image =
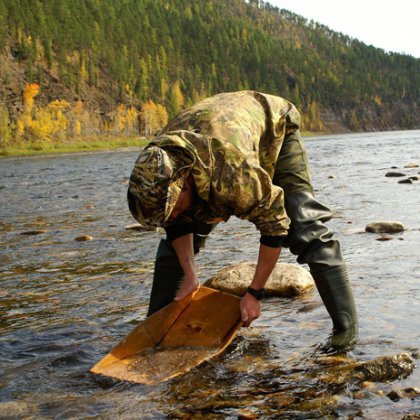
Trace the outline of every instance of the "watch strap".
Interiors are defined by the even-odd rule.
[[[251,287],[248,287],[247,289],[247,293],[251,294],[253,296],[258,300],[262,300],[265,296],[265,290],[266,289],[262,288],[258,290]]]

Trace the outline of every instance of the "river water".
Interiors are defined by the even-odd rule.
[[[139,150],[120,151],[23,158],[0,159],[0,416],[39,418],[144,418],[181,417],[236,418],[241,414],[277,418],[275,407],[264,407],[264,392],[275,389],[303,399],[313,391],[314,378],[297,380],[293,374],[297,359],[301,365],[316,353],[329,334],[331,322],[315,291],[297,299],[273,298],[263,302],[263,316],[249,329],[243,330],[224,354],[183,376],[157,386],[138,385],[115,381],[88,373],[88,369],[145,317],[156,248],[161,234],[126,230],[125,226],[133,222],[126,206],[126,183]],[[399,185],[400,178],[384,177],[388,171],[400,171],[409,176],[416,176],[420,168],[403,168],[407,163],[420,161],[420,131],[395,132],[325,136],[306,139],[317,197],[333,209],[334,217],[329,224],[341,240],[351,276],[360,319],[359,340],[348,356],[363,361],[379,356],[407,352],[418,359],[420,341],[419,302],[420,181]],[[255,261],[258,248],[258,235],[252,224],[232,218],[228,223],[219,224],[197,259],[200,277],[204,281],[223,267],[243,261]],[[349,388],[333,412],[334,416],[365,418],[402,418],[405,413],[420,412],[419,398],[394,401],[386,396],[389,390],[420,386],[420,372],[418,366],[409,377],[376,385],[385,395],[372,394],[366,399],[354,399]],[[378,220],[395,220],[404,223],[406,230],[387,241],[378,241],[379,234],[364,233],[365,224]],[[281,262],[294,262],[294,257],[284,249]],[[73,239],[81,235],[91,235],[93,240],[81,243]],[[267,376],[267,366],[276,367],[277,377]],[[20,233],[36,230],[46,231],[36,235],[24,235]],[[290,416],[308,418],[312,415],[301,412]]]

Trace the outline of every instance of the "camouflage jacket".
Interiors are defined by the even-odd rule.
[[[194,216],[196,220],[207,223],[215,223],[228,220],[231,215],[253,222],[262,235],[277,236],[287,235],[289,221],[284,206],[284,194],[281,188],[272,184],[275,166],[285,135],[298,129],[300,122],[300,116],[295,107],[285,99],[252,91],[241,91],[230,93],[223,93],[206,99],[177,115],[159,134],[152,143],[172,153],[183,153],[189,155],[195,187],[198,197],[194,205]]]

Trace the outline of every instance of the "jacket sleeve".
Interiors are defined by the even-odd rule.
[[[287,215],[284,205],[284,195],[283,190],[279,187],[271,184],[271,192],[245,216],[249,220],[254,224],[261,234],[263,236],[287,236],[290,221]]]
[[[270,236],[283,236],[287,235],[289,224],[289,219],[286,212],[284,204],[284,193],[281,187],[274,185],[268,173],[256,163],[249,160],[247,164],[234,166],[235,165],[227,165],[221,169],[223,173],[221,185],[215,190],[216,208],[222,208],[227,206],[231,209],[230,213],[242,219],[248,220],[255,224],[256,228],[260,231],[261,235]]]

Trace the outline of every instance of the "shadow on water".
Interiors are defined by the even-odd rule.
[[[418,297],[419,293],[418,225],[419,183],[402,185],[384,176],[387,169],[396,166],[410,176],[420,171],[403,167],[420,155],[420,132],[322,137],[307,141],[317,194],[323,202],[332,206],[334,215],[329,225],[340,237],[349,267],[360,317],[359,339],[354,347],[344,352],[325,352],[330,330],[330,320],[316,292],[295,299],[273,298],[265,301],[263,315],[250,329],[243,329],[225,353],[182,376],[156,386],[125,383],[89,373],[89,369],[145,316],[157,243],[162,234],[128,230],[124,226],[133,223],[126,206],[126,182],[137,152],[121,152],[2,160],[0,171],[2,203],[0,210],[0,280],[0,417],[7,413],[12,417],[197,418],[279,418],[347,417],[352,418],[397,418],[420,411],[419,394],[407,391],[419,386],[420,372],[402,355],[399,360],[408,370],[399,372],[387,358],[389,378],[374,376],[375,369],[363,364],[375,359],[407,353],[417,362],[419,351]],[[203,281],[225,266],[243,261],[255,261],[258,245],[258,236],[252,224],[233,220],[217,228],[196,262]],[[406,224],[407,230],[387,241],[377,241],[378,235],[364,233],[367,222],[394,219]],[[294,257],[285,250],[281,258],[283,262],[294,262]],[[79,235],[90,235],[92,240],[84,242],[74,241]]]

